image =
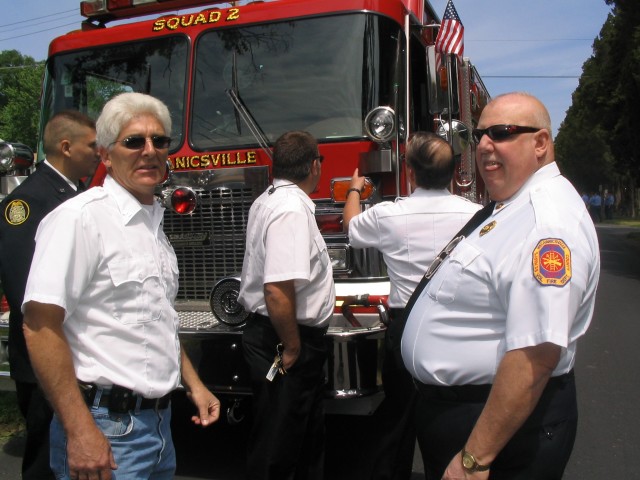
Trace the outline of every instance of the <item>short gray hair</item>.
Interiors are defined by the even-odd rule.
[[[96,122],[96,141],[97,145],[105,148],[115,142],[122,129],[134,118],[138,116],[148,114],[156,117],[163,127],[167,136],[171,136],[171,119],[169,111],[166,105],[160,100],[152,96],[142,93],[128,92],[119,94],[111,99],[105,104],[101,113]]]

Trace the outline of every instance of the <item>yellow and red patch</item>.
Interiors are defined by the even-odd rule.
[[[532,257],[533,263],[533,275],[540,284],[545,285],[563,286],[570,280],[572,275],[571,264],[571,254],[570,250],[562,240],[553,238],[541,240],[534,249]]]

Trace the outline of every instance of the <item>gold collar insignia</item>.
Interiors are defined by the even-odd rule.
[[[483,236],[490,232],[496,225],[498,223],[494,220],[487,224],[488,225],[483,226],[479,233],[480,236]]]

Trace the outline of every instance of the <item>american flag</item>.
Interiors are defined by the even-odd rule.
[[[443,18],[435,43],[435,52],[443,54],[454,54],[458,56],[462,56],[464,52],[464,28],[455,8],[453,4],[452,0],[448,0]]]

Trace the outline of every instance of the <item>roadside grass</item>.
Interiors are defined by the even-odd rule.
[[[17,404],[17,400],[15,391],[0,391],[0,442],[3,442],[10,438],[23,432],[25,428],[25,425]]]

